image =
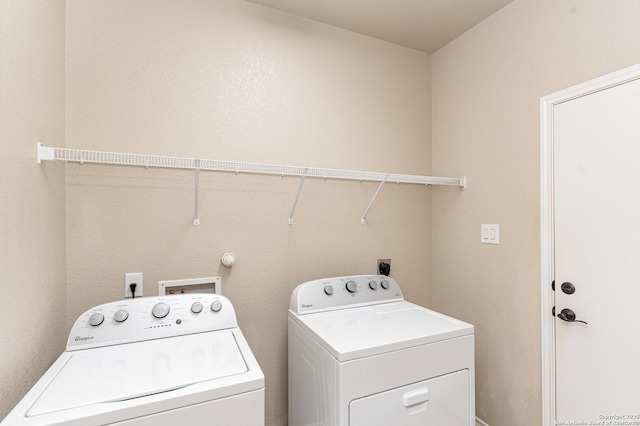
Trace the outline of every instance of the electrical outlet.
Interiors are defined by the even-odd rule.
[[[390,273],[390,259],[378,259],[377,262],[376,273],[379,275],[387,275],[387,277]]]
[[[125,293],[125,298],[132,298],[133,296],[131,290],[130,284],[135,283],[137,284],[135,290],[135,297],[141,297],[143,294],[143,273],[125,273],[124,286]]]

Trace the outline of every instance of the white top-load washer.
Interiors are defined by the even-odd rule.
[[[211,294],[180,294],[182,295],[137,298],[104,304],[90,309],[79,317],[72,328],[65,351],[3,421],[1,425],[137,425],[151,425],[206,424],[264,426],[264,376],[237,323],[234,309],[227,297]]]
[[[292,293],[288,318],[289,364],[289,426],[474,426],[475,422],[474,333],[473,326],[406,301],[398,284],[391,277],[362,275],[313,280],[300,285]]]

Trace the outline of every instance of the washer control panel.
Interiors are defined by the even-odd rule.
[[[404,300],[401,290],[397,282],[388,276],[368,275],[337,277],[314,280],[301,284],[294,289],[290,303],[290,310],[297,314],[304,314],[351,307],[393,302]]]
[[[222,295],[187,293],[154,297],[142,297],[103,304],[90,309],[79,317],[72,328],[67,344],[67,351],[91,348],[189,334],[232,328],[238,327],[235,312],[230,301]]]

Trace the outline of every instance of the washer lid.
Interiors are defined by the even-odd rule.
[[[304,327],[339,361],[346,361],[387,352],[472,334],[474,326],[408,302],[400,302],[345,309],[298,316],[292,313],[292,319]]]
[[[54,376],[29,410],[26,416],[30,417],[94,404],[127,400],[180,388],[196,383],[246,373],[248,369],[232,331],[225,330],[91,349],[64,353],[69,358]]]

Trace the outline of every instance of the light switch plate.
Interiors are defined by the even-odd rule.
[[[499,224],[481,224],[481,243],[488,244],[499,244]]]

